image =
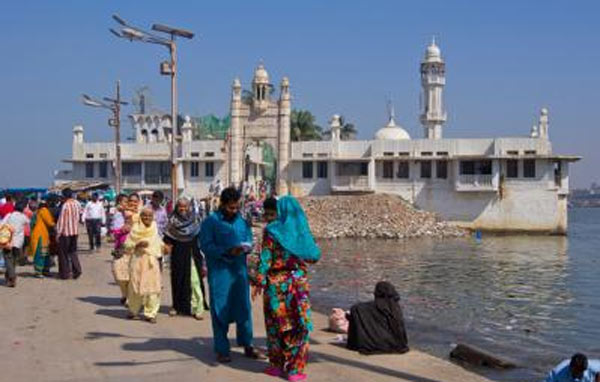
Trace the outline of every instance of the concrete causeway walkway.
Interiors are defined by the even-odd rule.
[[[189,317],[170,317],[166,314],[170,303],[168,269],[163,274],[164,287],[161,312],[155,325],[146,322],[126,320],[126,310],[119,305],[119,292],[111,277],[109,252],[106,248],[99,252],[79,252],[84,274],[79,280],[34,279],[31,267],[20,267],[17,289],[0,286],[0,356],[2,367],[0,381],[178,381],[261,381],[278,380],[261,373],[266,365],[264,361],[254,361],[242,357],[240,348],[234,348],[233,362],[226,365],[217,364],[212,350],[210,319],[207,314],[204,321],[197,321]],[[416,351],[403,355],[362,356],[332,343],[335,335],[322,330],[326,325],[326,317],[316,314],[308,369],[309,381],[369,381],[458,382],[487,380],[450,363]],[[265,337],[261,305],[254,304],[254,321],[256,344],[263,347]],[[234,338],[234,329],[232,325],[229,338]]]

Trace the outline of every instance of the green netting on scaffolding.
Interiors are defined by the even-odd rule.
[[[222,118],[220,118],[212,114],[209,114],[205,116],[192,118],[193,121],[196,127],[195,139],[202,140],[209,140],[213,139],[224,140],[231,124],[231,119],[229,115]]]
[[[274,183],[276,179],[276,155],[273,147],[269,144],[263,142],[262,147],[262,155],[265,169],[264,175],[266,180],[272,183]]]

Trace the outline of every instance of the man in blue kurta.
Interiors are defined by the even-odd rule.
[[[227,336],[229,324],[236,322],[237,344],[244,347],[245,356],[252,358],[264,358],[252,345],[253,335],[246,256],[250,249],[253,240],[251,228],[239,213],[240,193],[234,188],[230,187],[223,190],[220,197],[220,209],[214,212],[203,222],[200,235],[200,248],[206,257],[208,272],[208,279],[214,348],[219,362],[230,362],[230,345]]]
[[[576,353],[570,360],[565,360],[555,367],[548,375],[545,382],[600,382],[600,360],[588,360],[586,356],[580,353]]]

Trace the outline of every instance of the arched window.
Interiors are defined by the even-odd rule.
[[[159,142],[159,134],[158,129],[155,129],[151,131],[152,137],[151,137],[152,142]]]

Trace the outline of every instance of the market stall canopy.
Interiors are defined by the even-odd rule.
[[[75,192],[89,191],[96,190],[102,190],[110,188],[110,184],[103,182],[97,182],[75,181],[63,183],[59,185],[53,186],[48,189],[49,192],[54,193],[60,193],[65,189],[69,188]]]

